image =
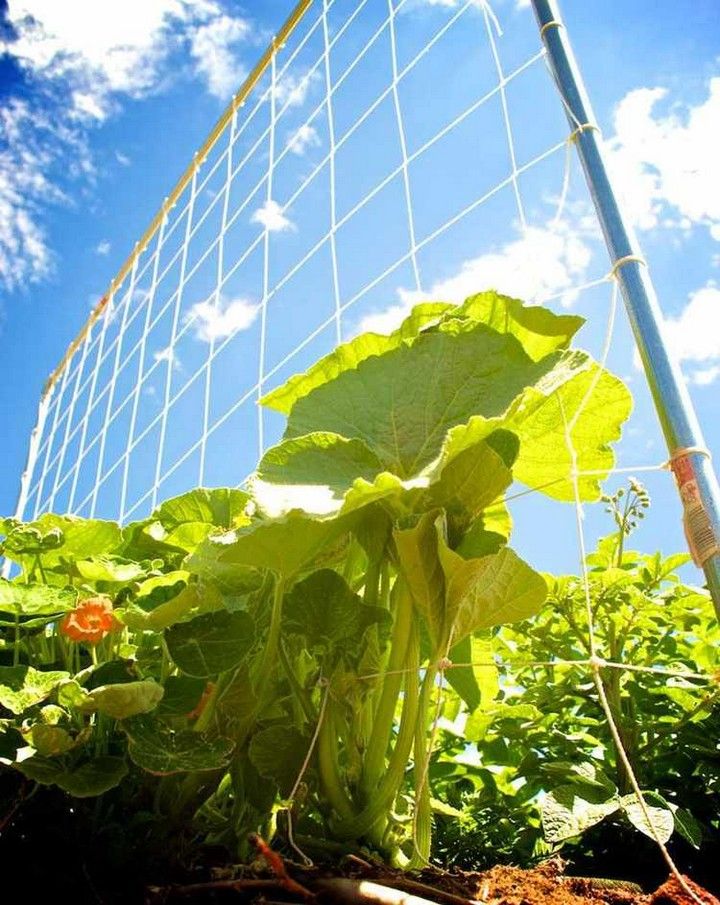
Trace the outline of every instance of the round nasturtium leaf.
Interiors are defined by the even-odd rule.
[[[149,715],[141,715],[125,721],[123,725],[129,740],[128,754],[134,763],[149,772],[159,775],[169,775],[174,773],[213,770],[224,767],[228,762],[235,743],[226,737],[211,737],[205,733],[188,730],[175,731],[167,724]]]
[[[152,680],[143,680],[100,686],[92,691],[84,704],[84,708],[90,710],[96,710],[115,719],[122,719],[154,710],[162,698],[164,693],[163,686]]]
[[[244,612],[217,611],[200,616],[188,622],[174,625],[164,633],[170,655],[175,663],[186,675],[204,678],[213,676],[239,665],[247,655],[254,644],[255,636],[254,622],[251,616]]]

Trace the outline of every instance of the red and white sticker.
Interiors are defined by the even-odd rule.
[[[700,567],[712,556],[720,553],[720,542],[709,515],[702,502],[692,463],[688,454],[674,459],[671,464],[676,478],[683,507],[683,525],[689,549],[695,564]]]

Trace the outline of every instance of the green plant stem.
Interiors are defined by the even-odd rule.
[[[18,609],[15,614],[14,638],[13,655],[13,666],[19,666],[20,650],[20,614]]]
[[[274,671],[277,663],[279,642],[282,619],[282,613],[285,583],[283,576],[277,575],[275,580],[270,625],[263,655],[257,669],[257,683],[258,711],[263,705],[270,678]]]
[[[431,743],[428,738],[428,715],[432,698],[432,692],[437,674],[436,662],[440,658],[436,654],[428,666],[422,684],[414,744],[415,812],[413,827],[413,854],[409,867],[420,868],[426,866],[430,856],[432,833],[432,816],[429,785],[429,760],[432,753],[427,746]]]
[[[366,605],[376,606],[378,602],[380,583],[382,560],[370,560],[365,575],[365,579],[363,599]]]
[[[357,838],[366,834],[390,809],[402,786],[415,733],[418,716],[418,695],[417,672],[419,668],[419,641],[417,627],[411,625],[407,656],[404,663],[405,671],[405,689],[400,726],[394,748],[387,765],[377,785],[371,792],[371,799],[364,809],[353,819],[339,822],[333,826],[333,835],[341,839]]]
[[[40,554],[38,553],[36,556],[36,560],[35,564],[37,569],[40,573],[40,575],[44,584],[47,584],[47,579],[43,568]]]
[[[411,632],[413,609],[410,594],[402,579],[397,579],[392,593],[396,597],[395,617],[390,649],[390,654],[385,672],[380,681],[382,690],[374,716],[373,727],[365,755],[361,783],[361,790],[366,799],[370,799],[384,770],[386,755],[393,727],[399,693],[403,683],[402,669],[407,657],[408,645]]]
[[[278,651],[281,664],[292,689],[294,697],[299,703],[305,717],[312,726],[317,720],[317,715],[312,706],[310,698],[306,691],[301,685],[293,669],[284,646],[282,642],[279,643]]]
[[[345,820],[351,820],[354,814],[353,804],[343,786],[338,765],[338,753],[334,714],[335,704],[329,699],[327,704],[323,721],[319,731],[317,746],[319,771],[325,797],[339,816]]]

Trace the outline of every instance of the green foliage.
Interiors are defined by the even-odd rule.
[[[600,676],[622,743],[644,794],[654,833],[635,795],[594,689],[587,663],[590,651],[586,598],[583,578],[564,576],[550,581],[548,605],[530,621],[500,627],[492,642],[500,666],[500,690],[493,705],[473,711],[464,726],[473,754],[463,751],[464,764],[447,777],[448,788],[437,791],[454,802],[449,785],[462,773],[472,785],[464,799],[469,834],[488,831],[488,807],[504,811],[513,827],[522,827],[525,862],[563,846],[601,858],[607,847],[619,842],[626,822],[654,840],[656,835],[672,844],[710,851],[720,843],[720,766],[715,741],[720,730],[720,691],[716,679],[720,662],[720,632],[708,593],[681,583],[675,571],[689,561],[688,555],[646,555],[626,549],[627,537],[646,515],[650,498],[640,483],[631,478],[628,488],[602,497],[615,528],[588,557],[588,577],[595,639],[599,655],[610,663],[630,668],[603,667]],[[453,831],[441,823],[440,851],[452,847]],[[488,786],[486,769],[492,765],[505,767]],[[483,838],[469,858],[484,863]],[[518,844],[507,860],[518,860]]]
[[[509,547],[512,521],[503,496],[516,481],[560,500],[573,499],[574,476],[583,501],[597,500],[632,399],[622,383],[569,343],[582,322],[488,291],[457,305],[420,304],[392,335],[359,335],[262,400],[289,418],[281,443],[266,452],[246,490],[198,489],[162,504],[148,519],[121,528],[111,523],[50,514],[27,526],[5,520],[3,549],[22,572],[0,586],[0,759],[4,769],[76,796],[109,795],[120,814],[140,800],[154,802],[156,823],[242,850],[249,831],[273,829],[276,809],[289,806],[306,845],[330,840],[372,847],[398,865],[420,865],[434,853],[456,862],[458,832],[520,858],[533,858],[621,817],[646,835],[652,829],[635,801],[594,696],[586,666],[551,662],[588,659],[584,589],[579,579],[543,576]],[[672,575],[682,560],[643,556],[624,550],[626,536],[647,507],[643,490],[634,484],[629,496],[604,497],[618,529],[589,559],[591,594],[600,650],[607,660],[704,672],[718,669],[716,636],[706,595],[680,585]],[[686,807],[679,786],[717,783],[717,768],[699,724],[712,719],[715,696],[694,680],[607,669],[601,675],[622,736],[648,796],[649,819],[664,839],[673,831],[694,842],[717,828],[707,806]],[[90,597],[113,610],[99,637],[72,634]]]

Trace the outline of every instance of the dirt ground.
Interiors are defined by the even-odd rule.
[[[270,853],[265,860],[268,870],[262,870],[262,861],[257,862],[254,871],[236,877],[219,874],[212,881],[179,886],[155,888],[148,891],[147,905],[181,902],[191,903],[243,901],[261,905],[280,905],[285,902],[306,905],[440,905],[720,905],[720,900],[686,877],[685,882],[694,895],[688,895],[676,878],[671,877],[653,892],[646,892],[634,883],[565,876],[560,859],[552,860],[531,870],[501,866],[480,873],[448,872],[431,869],[409,874],[366,862],[351,856],[335,871],[318,868],[301,868]]]

